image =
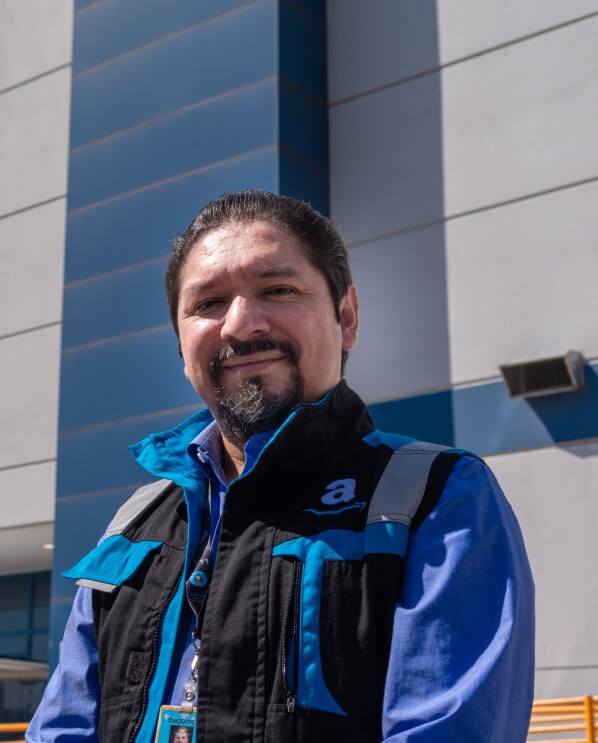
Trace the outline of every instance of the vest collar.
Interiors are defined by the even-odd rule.
[[[267,451],[269,461],[284,449],[284,464],[319,459],[329,448],[332,441],[339,442],[348,435],[360,434],[364,436],[373,430],[373,424],[364,404],[358,396],[342,381],[316,403],[300,403],[272,436],[268,436],[253,468],[259,463]],[[128,448],[137,462],[155,477],[170,479],[183,487],[192,487],[205,477],[199,462],[190,456],[187,450],[190,444],[214,419],[209,409],[203,409],[170,430],[153,434]],[[351,420],[351,426],[347,431],[347,420]],[[258,433],[255,438],[264,436]]]

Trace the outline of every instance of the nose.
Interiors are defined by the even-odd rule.
[[[257,299],[237,296],[229,303],[221,331],[222,340],[248,340],[270,333],[270,325],[264,309]]]

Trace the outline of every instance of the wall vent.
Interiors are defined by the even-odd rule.
[[[564,355],[506,364],[499,366],[510,397],[529,397],[576,391],[584,386],[584,359],[581,353],[574,351],[570,351]]]

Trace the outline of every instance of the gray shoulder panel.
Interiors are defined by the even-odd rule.
[[[430,469],[436,456],[448,448],[440,445],[417,441],[406,445],[394,452],[376,488],[369,507],[367,524],[390,521],[403,523],[410,527],[412,519],[421,503],[426,486]]]
[[[87,587],[93,589],[108,593],[114,592],[118,585],[94,580],[82,578],[78,580],[77,579],[76,584],[83,587]]]
[[[156,498],[160,495],[171,482],[170,480],[162,479],[144,486],[133,493],[117,512],[115,516],[108,527],[105,538],[116,535],[121,534],[125,529],[142,510]]]

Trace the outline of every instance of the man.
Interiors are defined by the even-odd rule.
[[[174,734],[173,738],[172,743],[190,743],[189,735],[188,731],[186,727],[179,727],[174,730]]]
[[[491,473],[476,456],[376,431],[363,403],[342,380],[344,364],[358,337],[358,305],[345,248],[334,226],[308,205],[286,197],[251,191],[225,195],[206,206],[175,243],[166,275],[167,294],[187,377],[208,408],[171,431],[155,434],[131,449],[141,464],[162,482],[137,491],[121,508],[97,548],[65,575],[77,579],[81,586],[65,634],[60,663],[28,733],[28,741],[153,741],[160,720],[196,720],[196,741],[301,741],[517,743],[526,739],[533,685],[533,586],[518,524]]]

